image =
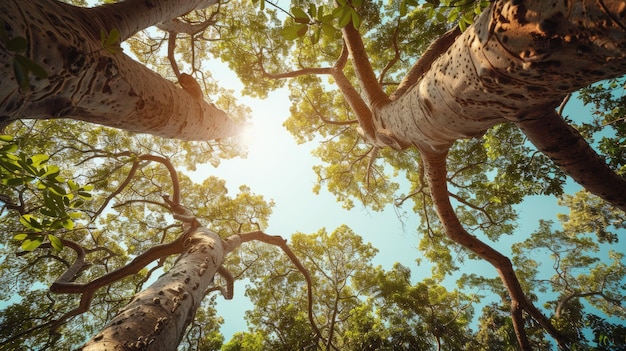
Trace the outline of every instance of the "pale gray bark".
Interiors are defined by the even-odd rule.
[[[376,124],[387,129],[398,139],[426,150],[445,151],[456,140],[480,135],[495,124],[507,121],[520,121],[544,111],[554,110],[568,93],[599,80],[619,76],[626,73],[626,38],[625,3],[621,1],[603,1],[604,7],[595,1],[537,1],[498,1],[480,15],[474,24],[465,31],[446,52],[441,55],[419,81],[398,98],[375,111]]]
[[[48,78],[43,79],[30,76],[31,91],[25,92],[20,89],[13,68],[14,53],[0,43],[0,124],[5,125],[16,119],[28,118],[33,119],[70,118],[132,131],[188,140],[208,140],[229,137],[237,131],[237,125],[231,121],[225,113],[212,104],[200,99],[195,99],[186,92],[122,53],[111,53],[105,50],[100,40],[100,30],[108,33],[113,29],[120,30],[122,38],[126,38],[137,31],[183,14],[199,6],[206,6],[209,2],[202,0],[191,1],[161,0],[142,1],[132,0],[91,9],[79,8],[51,0],[7,0],[0,2],[0,17],[10,38],[23,37],[28,41],[28,48],[24,55],[33,60],[47,72]]]
[[[171,269],[160,277],[151,286],[134,296],[131,302],[97,334],[80,349],[85,351],[102,350],[175,350],[183,337],[185,330],[194,317],[195,313],[213,280],[215,273],[222,264],[225,254],[233,248],[225,247],[217,234],[201,226],[186,240],[185,249]]]

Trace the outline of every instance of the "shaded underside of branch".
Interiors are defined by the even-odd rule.
[[[535,117],[525,119],[516,123],[533,144],[567,174],[587,190],[626,212],[626,179],[618,175],[608,167],[607,163],[598,155],[584,139],[579,132],[565,122],[555,110],[549,109],[549,111]]]

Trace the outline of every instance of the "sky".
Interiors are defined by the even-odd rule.
[[[233,197],[240,185],[246,184],[254,193],[263,195],[266,200],[272,200],[276,203],[266,233],[287,238],[295,232],[311,234],[325,227],[329,233],[344,223],[380,251],[372,262],[389,270],[396,261],[411,269],[413,282],[418,281],[431,276],[430,267],[425,259],[420,266],[415,260],[423,257],[417,249],[419,238],[416,230],[420,220],[417,214],[412,213],[412,202],[408,201],[399,210],[390,205],[380,212],[375,212],[365,208],[355,201],[355,207],[349,211],[343,208],[323,186],[318,196],[312,190],[317,178],[311,167],[321,162],[310,153],[318,145],[314,142],[298,145],[292,136],[281,124],[289,115],[289,105],[288,92],[284,89],[271,93],[265,101],[240,96],[240,101],[252,109],[252,129],[246,138],[249,150],[247,159],[223,160],[219,167],[203,166],[194,175],[201,178],[213,175],[226,180],[226,184]],[[532,233],[538,226],[539,218],[555,219],[556,213],[562,213],[566,210],[558,205],[555,197],[533,196],[519,206],[521,220],[513,236],[491,244],[505,254],[509,252],[511,244]],[[227,343],[234,332],[247,330],[243,314],[253,306],[244,295],[246,281],[236,281],[234,300],[226,301],[218,296],[217,312],[225,321],[221,329]],[[495,269],[486,262],[466,261],[461,273],[479,273],[487,278],[498,277]],[[235,77],[223,68],[214,68],[213,73],[219,82],[229,88],[239,91],[241,85]],[[455,280],[451,279],[447,288],[454,288]],[[575,191],[580,187],[570,184],[569,189]],[[409,185],[405,183],[404,192],[408,190]]]

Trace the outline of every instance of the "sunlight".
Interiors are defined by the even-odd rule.
[[[246,124],[243,130],[238,137],[238,142],[245,146],[248,150],[248,156],[246,160],[254,165],[254,167],[265,166],[273,159],[277,159],[280,154],[280,150],[285,144],[285,135],[286,131],[282,129],[279,123],[275,123],[277,126],[265,121],[259,121],[262,117],[255,121]]]

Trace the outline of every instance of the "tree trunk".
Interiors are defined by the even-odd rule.
[[[172,268],[149,287],[133,297],[132,301],[97,334],[80,349],[83,350],[175,350],[183,337],[187,327],[194,317],[195,313],[225,256],[233,247],[226,247],[217,234],[201,226],[186,240],[185,249]]]
[[[577,132],[573,131],[553,112],[567,94],[599,80],[622,76],[626,71],[626,2],[617,0],[599,2],[587,0],[552,2],[539,0],[535,1],[499,1],[492,4],[432,65],[419,81],[388,103],[375,107],[374,122],[379,134],[386,136],[386,140],[406,145],[414,145],[424,153],[443,156],[457,139],[480,136],[496,124],[508,121],[516,123],[537,147],[576,181],[588,190],[626,212],[626,180],[616,175]]]
[[[90,9],[76,7],[53,0],[2,0],[0,4],[0,17],[9,41],[19,37],[26,39],[27,49],[23,50],[8,47],[7,43],[0,42],[0,125],[6,125],[15,120],[25,118],[37,119],[70,118],[132,131],[188,140],[208,140],[226,137],[235,133],[236,125],[218,108],[204,100],[195,98],[124,54],[106,50],[100,37],[102,31],[108,34],[114,29],[119,30],[121,42],[137,31],[184,14],[194,9],[215,2],[206,0],[153,0],[149,1],[131,0]],[[21,90],[19,76],[13,69],[17,55],[26,56],[46,71],[48,78],[39,78],[32,74],[26,77],[30,84],[30,91]]]
[[[536,116],[538,112],[554,109],[560,104],[566,94],[599,80],[620,76],[626,72],[626,33],[623,21],[626,14],[624,1],[619,0],[599,2],[586,0],[570,1],[497,1],[477,18],[475,23],[459,36],[452,46],[436,60],[422,78],[406,92],[376,111],[377,126],[386,128],[397,138],[425,149],[445,151],[455,140],[480,135],[494,125],[506,121],[521,121],[528,117]]]

